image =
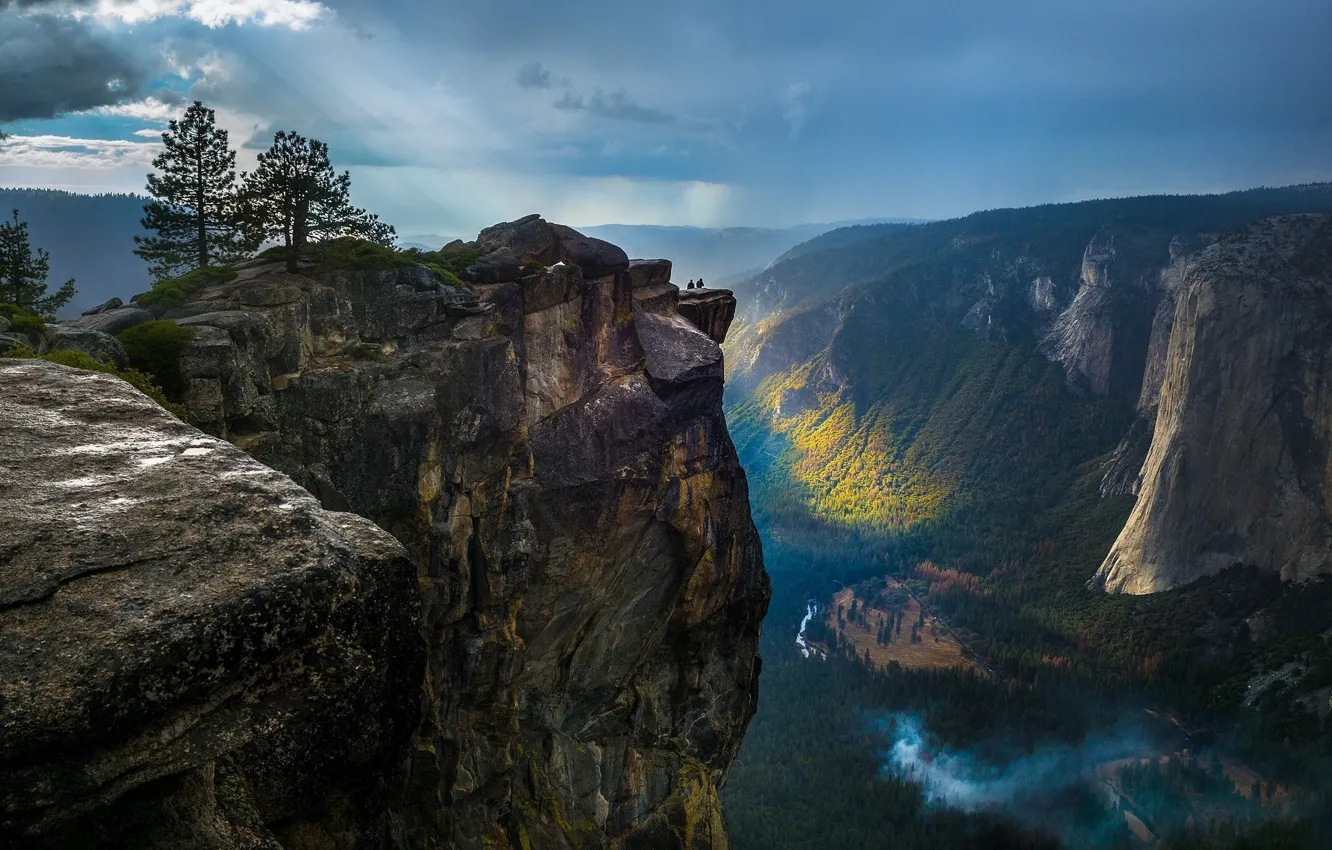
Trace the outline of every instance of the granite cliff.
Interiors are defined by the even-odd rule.
[[[1133,513],[1096,575],[1094,584],[1113,591],[1144,593],[1168,589],[1237,564],[1253,564],[1295,581],[1332,570],[1332,512],[1328,500],[1328,445],[1332,438],[1332,409],[1327,387],[1332,370],[1332,216],[1304,215],[1267,219],[1231,233],[1181,264],[1174,294],[1166,304],[1173,315],[1158,323],[1139,408],[1154,413],[1149,449],[1142,465]]]
[[[759,630],[770,593],[757,534],[750,518],[747,485],[722,417],[722,342],[736,302],[725,290],[679,291],[667,260],[630,261],[617,247],[532,216],[482,231],[475,242],[450,246],[478,256],[464,274],[467,286],[449,286],[427,267],[286,274],[281,264],[258,260],[238,268],[234,280],[200,290],[164,316],[195,332],[178,361],[190,421],[300,484],[327,509],[358,514],[393,534],[410,560],[418,601],[402,604],[402,623],[420,625],[425,669],[410,692],[415,723],[397,769],[383,771],[382,824],[391,845],[406,847],[726,847],[718,791],[756,704]],[[302,833],[285,836],[282,847],[369,847],[366,841],[321,842]],[[130,305],[84,318],[82,325],[144,320]]]

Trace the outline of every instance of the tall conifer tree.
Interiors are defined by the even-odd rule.
[[[348,172],[335,173],[330,162],[327,144],[292,132],[278,131],[270,149],[258,156],[258,165],[254,173],[244,175],[244,194],[251,217],[258,224],[264,237],[280,239],[287,248],[288,271],[295,271],[300,249],[308,243],[345,236],[364,238],[391,247],[396,237],[394,229],[363,209],[352,207],[349,200],[350,176]]]
[[[172,120],[162,138],[165,149],[152,163],[159,173],[149,174],[147,188],[154,199],[146,205],[142,225],[157,235],[135,238],[137,254],[149,263],[151,273],[159,280],[210,265],[223,265],[243,259],[258,243],[248,237],[238,199],[234,152],[229,145],[227,131],[216,126],[214,111],[195,100],[179,121]]]
[[[48,294],[46,280],[49,274],[49,253],[43,250],[32,250],[26,223],[20,220],[18,211],[14,209],[12,221],[0,221],[0,302],[16,304],[35,313],[50,317],[75,295],[75,281],[71,279],[60,286],[56,292]]]

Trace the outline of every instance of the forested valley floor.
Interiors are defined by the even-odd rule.
[[[1132,848],[1163,844],[1170,848],[1325,848],[1332,845],[1332,796],[1324,790],[1320,772],[1329,731],[1308,712],[1238,709],[1207,697],[1219,684],[1201,674],[1191,682],[1153,682],[1142,676],[1097,674],[1095,661],[1032,663],[1013,624],[988,636],[959,626],[990,663],[908,669],[895,662],[879,664],[839,633],[834,606],[811,618],[805,637],[815,651],[806,658],[795,640],[809,602],[835,606],[840,584],[828,576],[858,572],[842,560],[811,561],[770,543],[766,557],[775,582],[771,613],[765,626],[760,706],[724,794],[733,844],[738,848]],[[1193,592],[1192,604],[1202,607],[1225,595],[1274,594],[1278,606],[1285,595],[1256,575],[1235,571]],[[941,622],[981,623],[957,604],[955,589],[937,589],[925,598]],[[918,731],[922,753],[914,764],[901,758],[904,738]],[[910,642],[918,613],[893,640]],[[931,583],[912,577],[910,585],[926,591]],[[1026,646],[1040,647],[1042,635],[1030,634]],[[1190,594],[1174,594],[1173,603],[1190,602]],[[888,582],[862,584],[865,594]]]

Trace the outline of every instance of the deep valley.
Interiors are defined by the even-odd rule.
[[[766,629],[762,704],[725,793],[737,847],[1145,846],[1324,847],[1332,838],[1323,772],[1332,749],[1328,688],[1332,683],[1332,614],[1322,460],[1330,435],[1320,410],[1326,358],[1332,192],[1324,185],[1200,198],[1142,198],[994,212],[902,230],[869,229],[820,253],[817,238],[737,288],[742,306],[728,349],[728,416],[754,487],[754,504],[776,590]],[[805,628],[813,659],[792,643],[808,599],[821,610]],[[793,814],[772,828],[755,815],[774,806]],[[912,729],[915,761],[901,759],[903,723]],[[1223,352],[1260,351],[1247,366],[1231,365]]]

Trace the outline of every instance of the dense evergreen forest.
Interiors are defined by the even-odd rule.
[[[1232,792],[1210,772],[1169,763],[1127,772],[1122,781],[1169,848],[1325,848],[1332,845],[1332,794],[1323,789],[1326,763],[1310,758],[1307,743],[1272,744],[1300,720],[1279,715],[1215,715],[1213,726],[1186,726],[1188,733],[1148,710],[1166,704],[1162,696],[1191,691],[1184,684],[1158,690],[1140,683],[1125,690],[1112,683],[1135,682],[1131,677],[1106,678],[1064,667],[1022,665],[1024,635],[1010,633],[982,645],[1013,648],[995,680],[967,671],[871,671],[860,660],[834,653],[826,660],[803,657],[793,642],[806,601],[830,581],[809,576],[833,576],[844,563],[812,563],[771,546],[766,555],[775,579],[772,612],[765,627],[761,704],[723,794],[733,843],[740,850],[825,847],[852,848],[1141,848],[1119,812],[1108,806],[1082,763],[1148,749],[1239,759],[1264,771],[1265,804]],[[919,718],[936,752],[964,753],[976,767],[957,781],[1014,774],[1008,765],[1053,749],[1064,752],[1068,767],[966,807],[930,797],[930,785],[895,771],[888,754],[894,738],[889,719],[904,714]],[[1223,593],[1228,582],[1254,590],[1248,576],[1234,576],[1204,590],[1205,595]],[[1192,692],[1205,695],[1212,682],[1197,680]],[[1105,753],[1104,746],[1128,746],[1123,752]],[[1326,744],[1328,727],[1312,733]]]

